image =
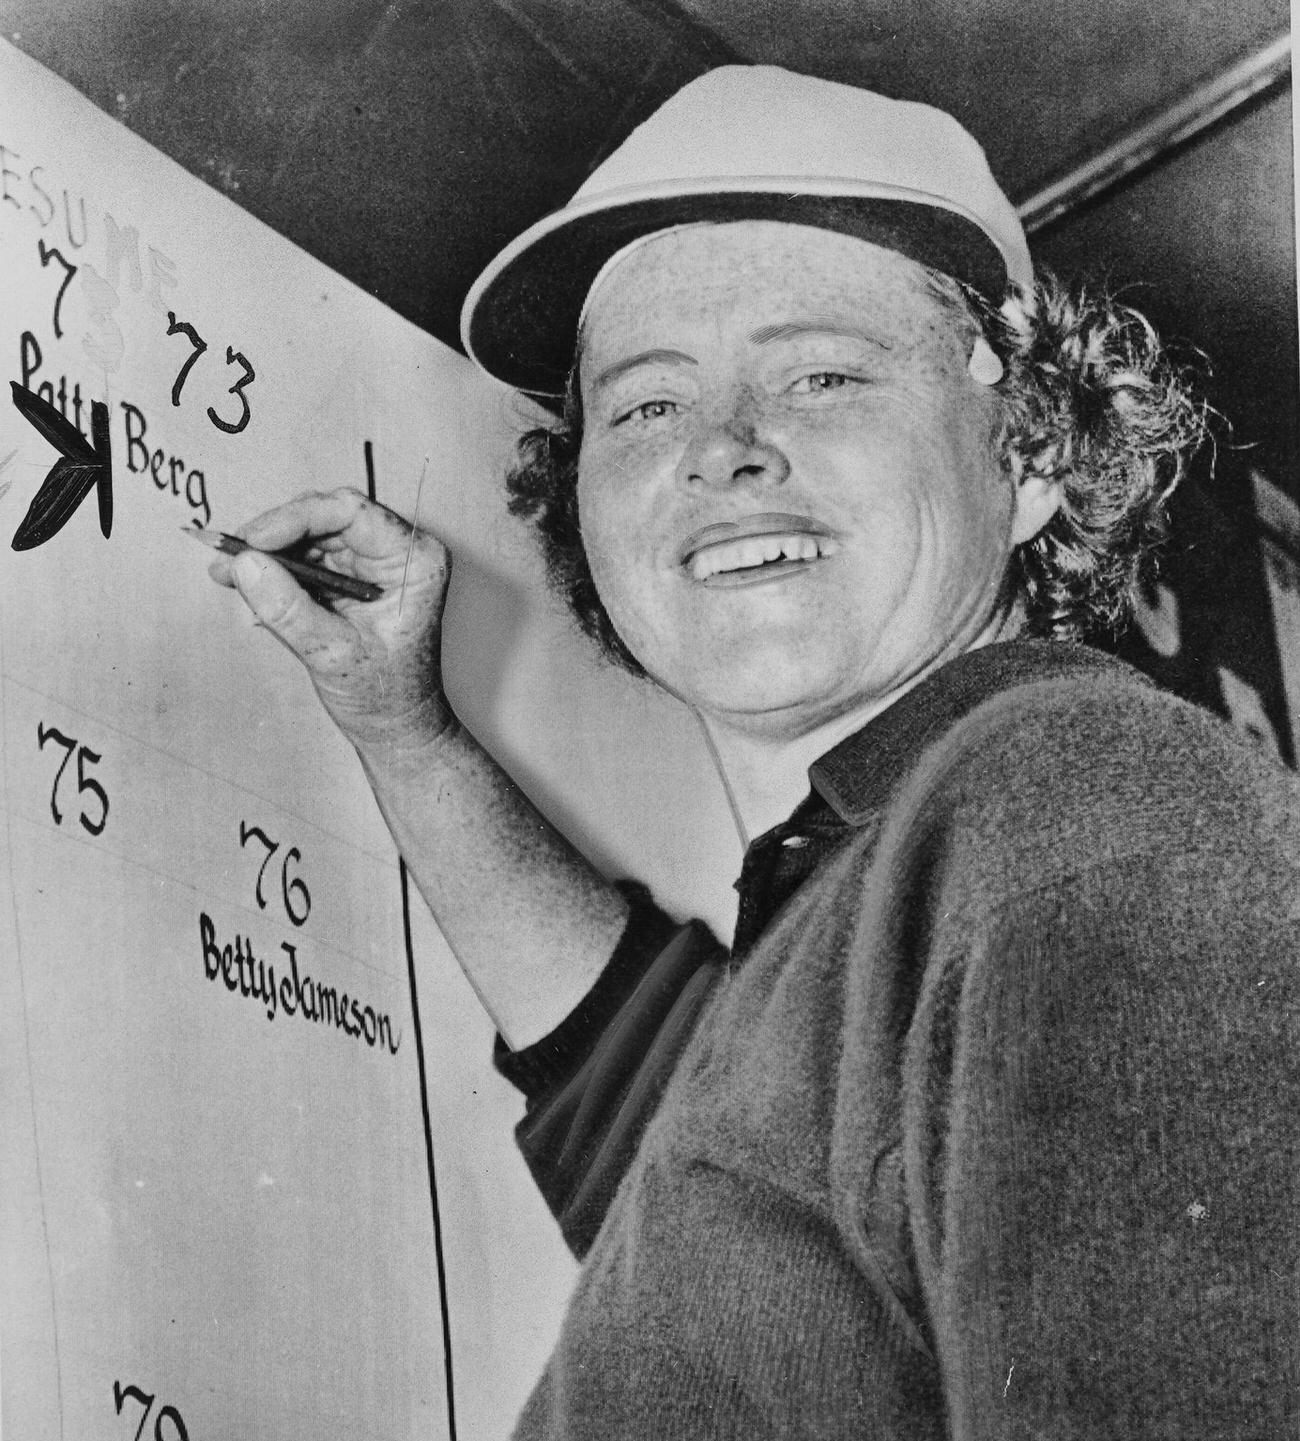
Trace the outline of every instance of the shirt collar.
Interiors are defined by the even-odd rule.
[[[808,774],[813,789],[846,824],[862,826],[878,812],[898,782],[930,744],[991,696],[1025,682],[1129,669],[1105,653],[1080,644],[1043,640],[1017,640],[980,647],[949,661],[857,731],[813,763]]]

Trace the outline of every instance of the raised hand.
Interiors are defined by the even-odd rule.
[[[260,622],[303,662],[328,713],[358,749],[413,750],[435,739],[456,723],[443,693],[440,660],[441,621],[450,571],[450,555],[438,539],[351,488],[304,494],[253,519],[237,533],[257,550],[215,559],[209,571],[215,581],[236,588]],[[383,586],[384,595],[366,603],[344,598],[320,604],[273,557],[256,552],[292,549],[297,556]]]

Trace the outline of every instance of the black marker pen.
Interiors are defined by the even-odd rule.
[[[272,557],[310,590],[363,601],[372,601],[381,597],[385,591],[378,584],[343,574],[322,565],[307,562],[277,551],[258,551]],[[221,552],[233,556],[248,550],[258,550],[246,541],[222,532],[193,528],[182,528],[184,533]]]

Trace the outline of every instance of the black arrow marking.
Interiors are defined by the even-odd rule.
[[[101,532],[106,539],[111,535],[113,510],[111,448],[107,406],[98,400],[91,403],[91,443],[52,405],[16,382],[10,382],[15,406],[40,434],[61,453],[32,502],[13,539],[12,548],[18,551],[39,547],[62,529],[92,488],[96,488]]]

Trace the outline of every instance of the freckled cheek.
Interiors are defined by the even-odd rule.
[[[933,429],[926,448],[913,451],[913,471],[934,512],[948,516],[948,523],[974,539],[998,533],[1009,520],[1011,507],[1011,485],[992,456],[991,448],[975,427],[950,425]]]
[[[991,499],[979,476],[968,475],[943,447],[919,447],[914,440],[907,448],[894,448],[879,455],[880,483],[875,495],[864,495],[862,517],[871,581],[885,604],[887,596],[904,609],[942,607],[951,599],[983,586],[991,553],[997,549],[998,524]]]
[[[584,535],[602,530],[607,526],[610,512],[628,503],[626,493],[628,489],[626,467],[604,447],[584,445],[579,458],[577,493],[580,522]]]
[[[606,605],[610,606],[613,587],[611,582],[626,571],[627,559],[623,552],[624,539],[618,527],[612,526],[605,508],[597,504],[583,505],[580,493],[579,523],[582,542],[588,565],[598,591]]]
[[[654,445],[643,440],[603,437],[598,443],[585,443],[580,453],[578,485],[580,500],[584,491],[617,496],[621,505],[636,506],[645,493],[661,482],[664,475],[672,470],[672,458],[662,443]]]
[[[585,541],[599,539],[602,545],[627,545],[636,539],[639,551],[646,553],[654,546],[661,518],[667,514],[666,496],[672,484],[672,466],[660,458],[648,457],[640,447],[605,445],[582,451],[577,487],[579,522]]]
[[[1001,582],[1009,556],[1004,529],[992,497],[986,495],[984,504],[957,506],[935,510],[927,519],[928,530],[926,564],[930,591],[939,605],[963,603],[996,590]]]
[[[653,547],[645,523],[630,506],[626,497],[614,487],[602,484],[585,486],[580,482],[578,487],[579,525],[588,565],[600,599],[626,642],[631,646],[641,628],[636,620],[646,603],[641,594],[648,583],[644,571]]]

